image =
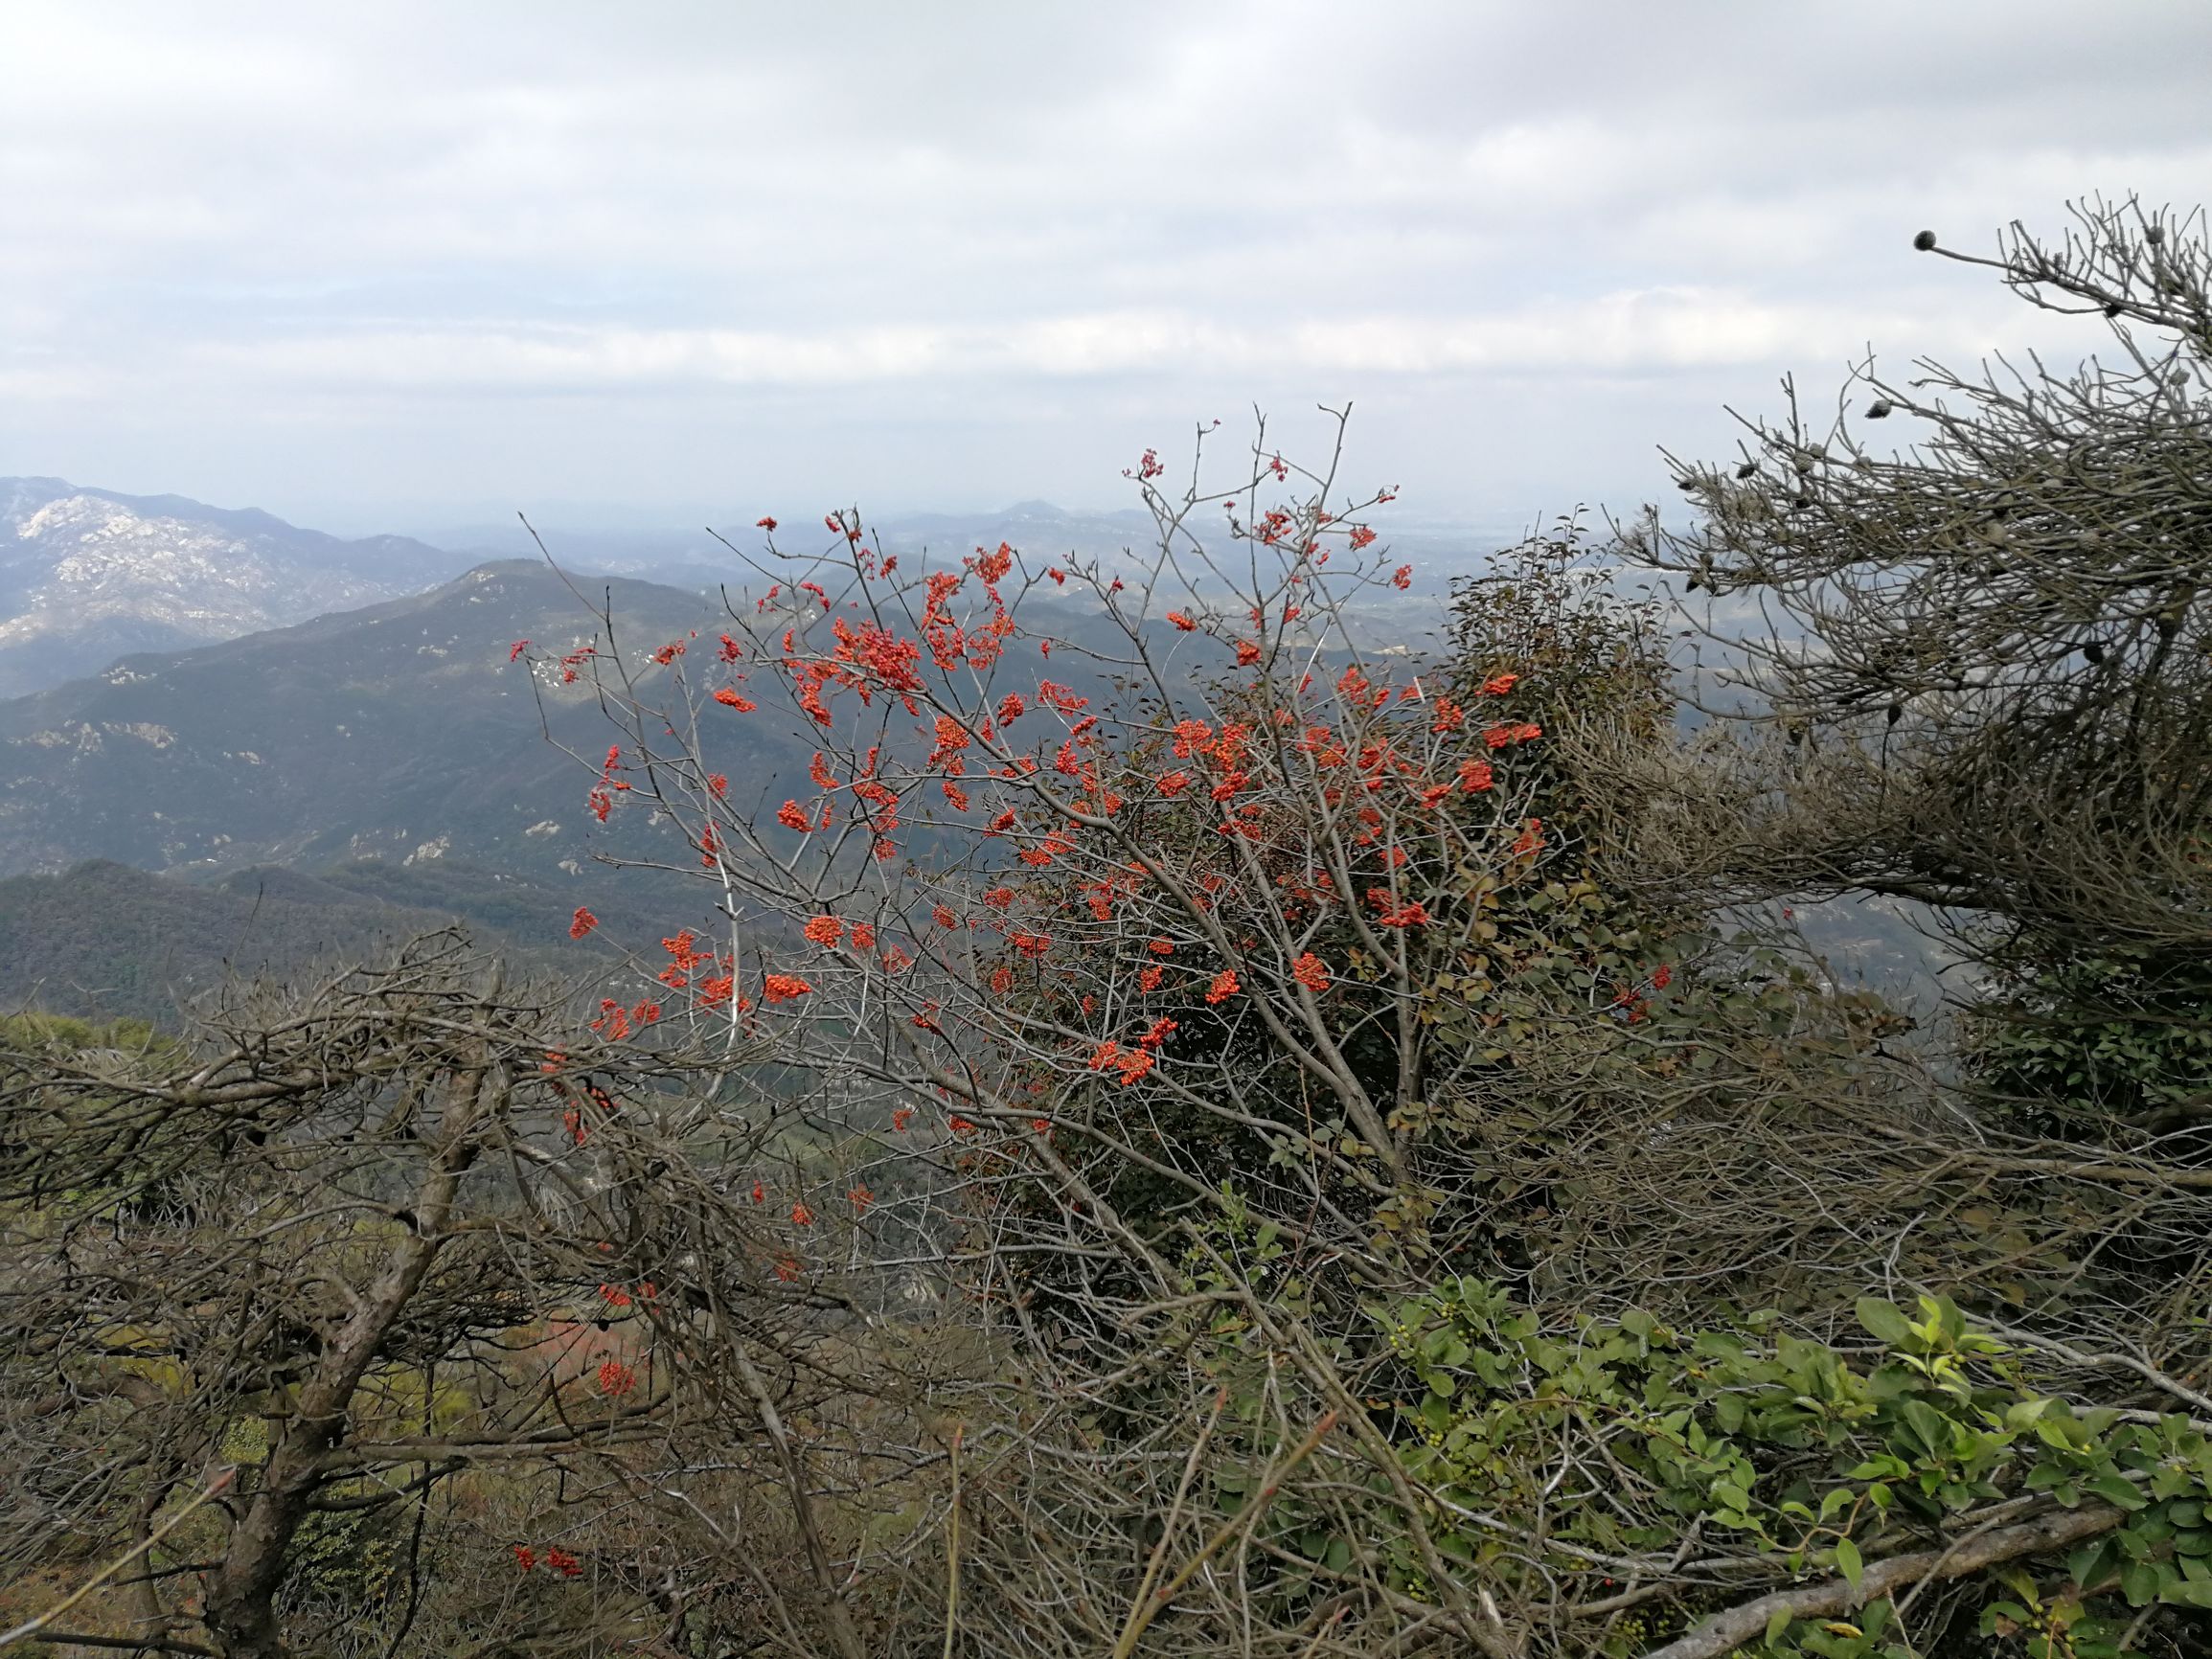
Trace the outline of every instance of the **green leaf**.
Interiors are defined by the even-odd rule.
[[[1786,1607],[1778,1607],[1769,1617],[1767,1623],[1764,1638],[1766,1645],[1771,1648],[1779,1644],[1787,1632],[1791,1621],[1790,1611]]]
[[[2170,1584],[2160,1593],[2158,1599],[2162,1603],[2204,1609],[2212,1609],[2212,1579],[2183,1580]]]
[[[1859,1299],[1855,1307],[1861,1325],[1880,1341],[1892,1348],[1904,1347],[1913,1341],[1914,1333],[1911,1324],[1902,1310],[1884,1300],[1869,1297]]]
[[[1965,1324],[1963,1312],[1950,1297],[1942,1297],[1931,1299],[1924,1296],[1919,1299],[1924,1312],[1935,1323],[1938,1336],[1954,1347],[1964,1335]]]
[[[2109,1575],[2118,1560],[2118,1550],[2109,1538],[2080,1547],[2067,1557],[2068,1573],[2074,1583],[2082,1586],[2100,1581]]]
[[[1839,1541],[1836,1550],[1836,1565],[1849,1583],[1855,1596],[1859,1593],[1863,1574],[1863,1563],[1859,1548],[1848,1537]]]
[[[2148,1500],[2134,1485],[2116,1473],[2095,1475],[2081,1483],[2084,1489],[2120,1509],[2131,1511],[2138,1511],[2144,1508]]]
[[[2087,1437],[2079,1420],[2066,1417],[2046,1415],[2038,1419],[2035,1425],[2039,1438],[2055,1449],[2065,1451],[2079,1450],[2087,1443]]]
[[[1954,1426],[1930,1405],[1920,1399],[1909,1399],[1900,1409],[1900,1417],[1928,1453],[1940,1457],[1950,1449],[1954,1433]]]

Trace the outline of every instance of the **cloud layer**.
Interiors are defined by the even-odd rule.
[[[1496,516],[1651,492],[1655,443],[1695,450],[1724,439],[1723,401],[1758,405],[1788,368],[1823,384],[1859,350],[1966,356],[2026,338],[2083,349],[1967,271],[1909,254],[1914,229],[1982,246],[2009,217],[2055,226],[2066,198],[2097,190],[2184,201],[2211,173],[2212,11],[2168,4],[1871,3],[1845,9],[1590,3],[1046,7],[505,5],[13,7],[0,13],[0,468],[198,494],[341,522],[589,499],[696,507],[983,504],[1025,495],[1106,504],[1133,450],[1261,403],[1298,426],[1316,402],[1357,401],[1355,462],[1428,512]]]

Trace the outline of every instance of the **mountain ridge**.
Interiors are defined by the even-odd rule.
[[[0,703],[0,875],[57,872],[96,856],[152,871],[218,871],[254,863],[312,864],[372,855],[423,862],[449,855],[542,874],[589,858],[584,769],[568,755],[604,751],[606,724],[587,689],[507,661],[513,639],[582,644],[595,625],[571,580],[540,565],[513,559],[481,567],[432,590],[183,651],[129,653],[100,673]],[[712,620],[702,596],[625,579],[577,579],[579,586],[609,590],[633,637],[674,638]]]
[[[280,626],[323,612],[401,596],[458,574],[469,560],[408,536],[383,535],[348,539],[288,523],[257,508],[220,509],[178,495],[136,495],[43,476],[0,477],[0,695],[20,694],[98,670],[130,652],[180,648]]]

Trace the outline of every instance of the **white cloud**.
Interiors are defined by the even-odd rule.
[[[1297,318],[1274,328],[1227,326],[1186,311],[1091,312],[991,325],[905,325],[811,332],[576,327],[438,330],[372,327],[349,332],[201,346],[187,352],[187,361],[267,383],[291,382],[333,393],[347,389],[582,392],[669,386],[866,386],[933,378],[971,380],[1009,376],[1092,377],[1157,374],[1415,376],[1478,373],[1637,373],[1764,363],[1791,353],[1835,356],[1869,323],[1902,326],[1914,319],[1755,301],[1743,294],[1687,289],[1629,292],[1480,315]]]
[[[2067,195],[2101,188],[2185,197],[2212,173],[2201,115],[2212,10],[2139,0],[2083,15],[2059,0],[1873,0],[1843,11],[1614,1],[1558,8],[1452,0],[1072,8],[975,0],[957,8],[538,4],[128,7],[87,3],[0,9],[0,467],[311,508],[321,498],[712,494],[740,442],[748,466],[845,482],[859,466],[936,497],[1048,492],[1112,470],[1129,437],[1261,400],[1364,399],[1431,500],[1471,504],[1573,466],[1592,493],[1640,489],[1653,442],[1716,428],[1719,398],[1756,400],[1787,367],[1823,376],[1870,339],[1890,354],[1970,353],[2034,331],[1985,280],[1905,250],[1923,223],[1965,243],[2015,216],[2051,224]],[[1453,457],[1476,450],[1516,475],[1471,477]]]

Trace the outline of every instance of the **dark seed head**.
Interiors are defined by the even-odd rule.
[[[1936,234],[1930,230],[1923,230],[1917,234],[1913,239],[1913,245],[1916,250],[1925,252],[1934,250],[1937,245]]]

